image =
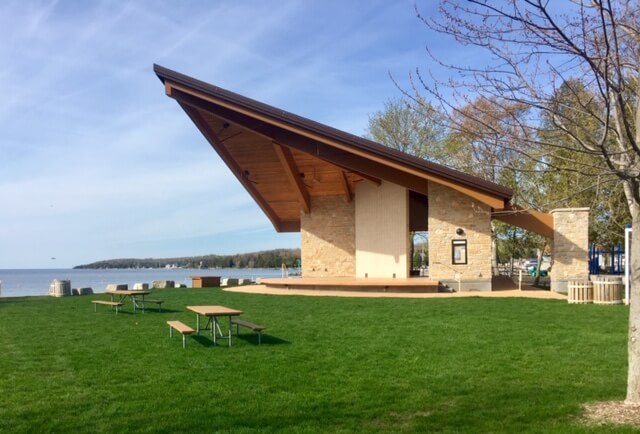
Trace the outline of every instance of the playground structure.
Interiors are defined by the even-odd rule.
[[[592,243],[589,248],[589,274],[594,275],[606,274],[613,275],[623,275],[626,264],[626,260],[625,251],[621,245],[616,245],[608,249],[602,249]]]

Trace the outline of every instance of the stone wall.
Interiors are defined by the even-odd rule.
[[[457,290],[459,285],[455,278],[460,277],[462,290],[491,290],[491,216],[489,207],[467,196],[446,187],[430,182],[429,187],[429,215],[428,219],[429,235],[429,278],[446,284]],[[452,240],[467,240],[467,265],[452,263]],[[456,233],[458,227],[464,231],[461,236]]]
[[[327,196],[325,197],[311,197],[311,212],[307,214],[301,213],[301,249],[302,277],[354,277],[355,273],[355,206],[353,201],[346,203],[343,196]]]
[[[558,209],[551,211],[554,219],[553,262],[550,274],[552,291],[567,293],[568,280],[577,280],[588,279],[589,275],[588,262],[588,242],[589,208],[568,208],[566,209]]]
[[[407,189],[395,184],[384,181],[379,185],[369,182],[362,182],[358,183],[355,194],[356,236],[356,278],[409,278],[409,197]]]

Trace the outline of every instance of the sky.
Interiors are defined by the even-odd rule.
[[[213,254],[230,254],[270,249],[300,247],[300,234],[279,234],[173,99],[168,98],[152,69],[155,63],[268,104],[357,135],[365,135],[369,117],[389,99],[402,96],[390,78],[390,74],[403,86],[408,86],[408,75],[417,68],[429,70],[425,45],[450,58],[464,54],[428,31],[415,15],[414,0],[333,1],[199,1],[54,1],[6,0],[0,3],[0,82],[4,90],[0,110],[0,268],[64,268],[110,258],[157,258]],[[436,1],[422,1],[418,6],[426,16],[435,11]]]

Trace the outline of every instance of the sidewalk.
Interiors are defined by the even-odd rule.
[[[549,299],[566,300],[568,296],[561,294],[526,286],[523,286],[523,290],[518,290],[511,282],[499,281],[494,283],[494,290],[490,292],[484,291],[465,291],[458,293],[409,293],[385,292],[341,291],[318,290],[280,289],[268,288],[264,285],[248,285],[224,288],[225,291],[234,292],[259,294],[282,295],[298,295],[323,297],[384,298],[410,298],[414,299],[423,298],[452,298],[475,297],[487,297],[500,298],[515,297],[541,299]]]

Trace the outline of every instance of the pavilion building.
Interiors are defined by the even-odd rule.
[[[328,287],[382,290],[434,291],[443,286],[461,290],[492,290],[492,219],[497,219],[553,239],[552,290],[565,292],[568,280],[588,278],[588,208],[566,209],[545,213],[523,209],[510,203],[513,192],[508,188],[401,152],[203,82],[155,64],[154,71],[164,84],[166,95],[176,100],[191,120],[263,211],[277,232],[301,232],[302,279],[265,281],[270,285],[282,287]],[[412,234],[416,232],[428,232],[428,278],[411,277]]]

